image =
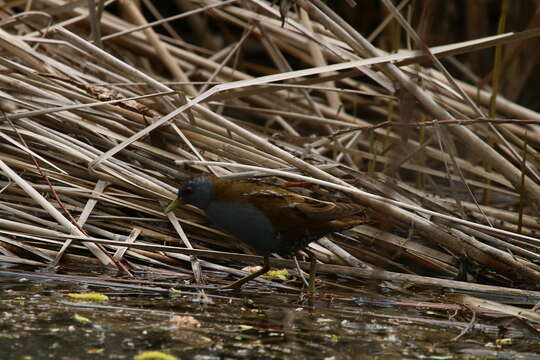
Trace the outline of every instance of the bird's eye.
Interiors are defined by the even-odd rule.
[[[193,188],[191,186],[187,186],[189,187],[184,188],[184,193],[187,194],[191,194],[193,192]]]

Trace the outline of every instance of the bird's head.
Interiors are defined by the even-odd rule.
[[[212,199],[214,186],[211,178],[204,176],[200,176],[191,179],[185,182],[179,187],[177,199],[169,204],[165,210],[166,213],[181,205],[186,204],[192,205],[204,210],[208,207]]]

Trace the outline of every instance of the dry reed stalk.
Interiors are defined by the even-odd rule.
[[[87,236],[89,249],[105,264],[111,264],[110,256],[133,267],[182,269],[188,261],[198,283],[204,281],[200,267],[241,274],[224,263],[257,262],[259,258],[220,255],[218,264],[205,248],[243,248],[205,222],[199,211],[183,209],[167,218],[162,212],[164,201],[173,198],[177,183],[191,174],[208,171],[224,176],[238,173],[238,163],[263,168],[257,173],[291,167],[322,187],[311,190],[330,200],[341,198],[340,192],[373,210],[374,223],[346,232],[346,236],[314,244],[322,271],[441,286],[452,286],[435,276],[457,276],[459,263],[472,261],[482,268],[505,274],[520,287],[540,281],[538,262],[538,148],[539,124],[438,124],[424,129],[424,139],[406,121],[426,116],[431,122],[484,117],[491,98],[490,89],[480,89],[452,76],[441,63],[431,70],[425,61],[476,51],[493,45],[516,44],[540,34],[538,29],[474,39],[466,42],[427,47],[389,1],[384,2],[420,48],[391,54],[377,48],[320,1],[298,1],[299,13],[291,12],[282,28],[277,8],[262,0],[244,2],[201,0],[199,9],[190,9],[190,17],[208,16],[231,29],[234,42],[202,49],[181,38],[183,33],[158,34],[140,9],[124,1],[127,19],[105,9],[100,20],[96,12],[89,15],[94,39],[101,32],[101,41],[86,41],[88,9],[80,3],[69,7],[64,0],[44,0],[35,5],[39,11],[49,12],[53,22],[50,28],[33,16],[20,23],[19,33],[10,25],[0,29],[1,58],[0,95],[7,113],[0,123],[1,198],[0,203],[0,246],[4,260],[29,264],[46,263],[66,257],[91,256],[69,240]],[[539,114],[498,95],[494,104],[500,118],[540,120]],[[59,213],[59,205],[45,197],[56,193],[87,234],[80,232]],[[178,236],[186,248],[184,255],[168,249],[137,248],[140,244],[179,243]],[[471,199],[479,189],[489,189],[496,204],[479,206]],[[395,93],[397,84],[413,97],[409,112],[388,110],[406,105]],[[269,60],[262,66],[243,54],[257,45]],[[93,245],[101,239],[120,240],[125,246],[106,244],[107,255]],[[390,119],[389,127],[340,132],[357,126],[368,127]],[[418,189],[409,181],[411,174],[422,176],[428,184]],[[519,212],[513,205],[524,198],[530,203]],[[489,172],[478,161],[489,161],[498,172]],[[388,275],[384,268],[399,269],[406,275]],[[280,182],[293,175],[281,172],[272,180]],[[32,157],[54,186],[47,186]],[[460,288],[483,289],[481,284],[459,284]],[[396,123],[410,127],[406,140]],[[494,277],[483,281],[502,284],[509,279]],[[3,14],[4,24],[15,24],[16,18]],[[393,178],[382,173],[386,167],[395,167]],[[23,10],[12,3],[7,10],[17,14]],[[367,160],[378,175],[365,173]],[[291,266],[292,262],[275,259],[274,263]],[[432,271],[434,278],[414,276]],[[346,269],[326,263],[350,264]],[[174,163],[187,161],[192,161],[184,168]],[[24,258],[31,252],[41,260]],[[454,183],[451,198],[447,185]]]

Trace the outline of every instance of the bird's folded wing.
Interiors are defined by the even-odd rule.
[[[360,212],[363,208],[359,205],[346,203],[336,203],[326,202],[308,198],[305,198],[305,201],[301,202],[295,204],[296,209],[310,219],[324,221],[329,221],[343,218]]]

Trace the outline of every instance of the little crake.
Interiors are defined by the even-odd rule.
[[[183,204],[193,205],[203,210],[211,222],[253,248],[256,253],[265,257],[265,266],[258,272],[241,279],[228,287],[237,287],[269,270],[268,256],[272,253],[289,256],[304,248],[311,242],[317,240],[327,234],[365,222],[364,216],[357,216],[364,208],[356,204],[327,202],[300,195],[280,187],[247,180],[228,180],[210,176],[200,176],[190,179],[181,185],[178,192],[178,199],[172,202],[165,210],[166,213]]]

